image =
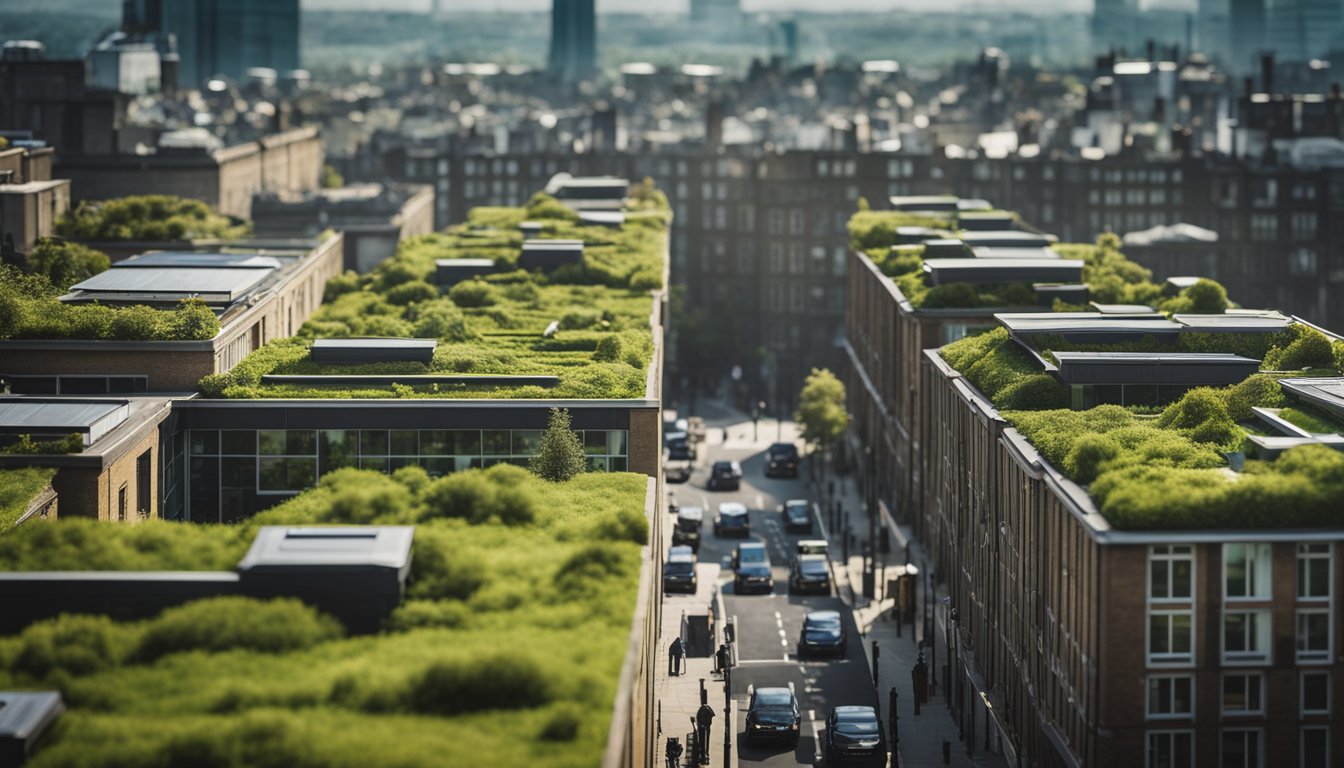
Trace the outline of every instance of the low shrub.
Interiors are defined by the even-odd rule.
[[[233,224],[228,218],[217,213],[201,201],[167,195],[141,195],[91,202],[82,202],[61,216],[56,223],[56,232],[63,237],[90,240],[146,240],[155,241],[212,238],[234,238],[246,234],[247,226]]]
[[[568,558],[560,567],[555,579],[556,588],[563,594],[572,595],[583,593],[612,578],[621,575],[626,569],[627,553],[613,544],[604,542],[596,542],[584,546]]]
[[[446,716],[485,710],[532,708],[545,705],[552,699],[551,684],[541,664],[534,658],[524,653],[501,651],[483,658],[442,660],[431,664],[410,682],[407,692],[407,702],[411,710],[419,713]]]
[[[134,630],[115,623],[106,616],[62,615],[52,619],[39,622],[28,627],[18,636],[18,647],[11,664],[12,669],[40,680],[57,671],[72,675],[86,675],[116,666],[123,660],[128,642],[134,637]]]
[[[1331,342],[1325,335],[1314,329],[1301,324],[1296,324],[1290,327],[1293,338],[1284,346],[1270,349],[1263,360],[1262,370],[1293,371],[1314,368],[1335,368],[1335,363]]]
[[[342,295],[360,290],[363,282],[359,274],[351,270],[347,270],[341,274],[329,279],[324,289],[323,302],[331,302]]]
[[[1063,467],[1067,474],[1081,484],[1089,484],[1096,478],[1104,464],[1117,458],[1123,450],[1118,442],[1105,434],[1083,434],[1076,440],[1065,459]]]
[[[294,598],[277,598],[265,601],[244,597],[226,596],[196,601],[167,610],[147,624],[133,655],[141,661],[150,661],[174,653],[197,650],[216,652],[240,649],[269,653],[281,653],[305,648],[340,637],[343,631],[337,621]]]
[[[457,283],[449,290],[449,296],[456,305],[467,308],[478,308],[492,306],[499,301],[497,290],[488,283],[477,279]]]
[[[975,286],[967,283],[947,283],[931,287],[927,290],[918,306],[929,309],[940,308],[952,308],[975,307],[980,305],[980,296]]]
[[[18,455],[27,454],[67,454],[83,452],[84,444],[82,435],[78,433],[72,433],[63,439],[35,441],[27,434],[19,435],[14,442],[0,445],[0,454]]]
[[[422,495],[423,507],[422,516],[426,519],[445,517],[464,519],[474,524],[482,524],[494,520],[507,525],[525,525],[535,519],[537,502],[535,496],[521,479],[530,476],[526,470],[506,465],[498,465],[487,470],[465,470],[433,481],[425,487]]]
[[[1335,368],[1342,375],[1344,375],[1344,340],[1336,340],[1331,343],[1332,356]]]
[[[542,740],[550,742],[566,742],[575,740],[582,725],[583,721],[582,713],[578,705],[572,702],[562,702],[547,719],[539,735]]]
[[[26,267],[28,271],[45,276],[57,291],[64,292],[72,286],[108,269],[111,263],[106,254],[78,243],[58,241],[50,238],[40,238],[28,256]]]
[[[385,292],[384,296],[389,303],[400,306],[408,305],[413,303],[431,300],[438,297],[439,293],[437,288],[424,280],[412,280],[396,286]]]

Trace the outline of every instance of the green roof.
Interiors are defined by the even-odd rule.
[[[56,473],[55,468],[22,468],[14,469],[0,470],[0,535],[4,535],[15,526],[18,520],[27,510],[30,503],[50,484]]]
[[[527,208],[477,208],[466,221],[443,232],[405,241],[395,256],[364,277],[348,273],[328,283],[325,302],[293,338],[276,341],[253,353],[231,371],[202,380],[202,390],[209,396],[236,398],[384,398],[388,397],[644,399],[655,344],[651,321],[663,279],[670,215],[657,191],[647,187],[632,203],[621,228],[579,225],[575,213],[540,194]],[[333,366],[313,363],[308,353],[314,339],[365,336],[431,338],[439,341],[431,362]],[[518,270],[523,221],[541,221],[547,240],[582,240],[584,245],[581,264],[563,266],[547,274]],[[437,259],[488,259],[496,264],[496,272],[442,289],[434,284]],[[325,375],[405,376],[405,381],[375,384],[267,382],[264,376]],[[555,376],[555,386],[515,385],[493,380],[426,383],[414,376],[440,375]]]

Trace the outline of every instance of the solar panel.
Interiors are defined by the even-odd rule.
[[[0,433],[12,435],[22,434],[50,436],[77,433],[83,434],[85,446],[91,445],[105,434],[126,421],[129,415],[129,403],[120,400],[34,399],[20,397],[0,399]]]
[[[74,301],[101,298],[115,301],[120,300],[174,301],[182,298],[199,297],[209,302],[233,302],[254,289],[275,271],[272,267],[232,268],[228,267],[145,267],[141,268],[113,268],[93,276],[71,287]]]
[[[1082,260],[1058,259],[993,259],[958,258],[954,259],[925,259],[924,269],[931,277],[934,284],[961,282],[981,284],[988,283],[1031,282],[1081,282],[1083,264]]]
[[[433,339],[385,338],[339,338],[315,340],[310,350],[310,360],[320,364],[362,364],[382,362],[410,362],[431,363],[438,342]]]
[[[152,252],[133,256],[112,265],[116,269],[157,267],[214,268],[261,268],[278,269],[283,265],[277,257],[253,253],[228,254],[224,253],[158,252]]]

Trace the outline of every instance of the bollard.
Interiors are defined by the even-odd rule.
[[[898,705],[898,691],[894,685],[890,690],[889,696],[890,724],[890,729],[892,736],[893,752],[896,752],[896,748],[899,744],[899,733],[898,724],[899,720]]]
[[[879,657],[879,651],[880,651],[878,642],[875,640],[871,642],[873,669],[873,680],[875,688],[878,686]]]
[[[942,744],[943,764],[948,765],[950,764],[951,754],[951,745],[949,740],[943,740]]]

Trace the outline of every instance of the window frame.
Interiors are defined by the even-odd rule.
[[[1223,666],[1252,665],[1270,665],[1273,660],[1273,646],[1272,613],[1268,608],[1243,608],[1229,609],[1225,607],[1222,614],[1221,648]],[[1247,623],[1243,636],[1247,641],[1248,650],[1229,651],[1227,645],[1228,633],[1227,620],[1234,615],[1242,615],[1255,618]],[[1262,640],[1264,647],[1257,650],[1249,650],[1252,645],[1252,640],[1257,647]]]
[[[1225,602],[1270,601],[1273,596],[1273,578],[1272,574],[1273,554],[1272,544],[1260,542],[1231,542],[1222,544],[1222,595]],[[1246,547],[1248,552],[1265,552],[1265,563],[1262,574],[1258,565],[1260,560],[1259,556],[1247,559],[1252,567],[1247,568],[1246,579],[1248,585],[1263,577],[1264,583],[1262,591],[1246,595],[1233,595],[1228,592],[1228,572],[1229,558],[1228,553],[1230,547]]]
[[[1195,589],[1196,559],[1195,548],[1190,545],[1153,545],[1148,548],[1147,590],[1149,604],[1180,604],[1193,602]],[[1173,565],[1179,561],[1187,561],[1189,565],[1189,584],[1190,594],[1185,596],[1174,596]],[[1156,563],[1162,563],[1166,566],[1167,597],[1158,597],[1154,595],[1153,569]],[[1185,549],[1185,553],[1176,553],[1176,549]],[[1167,552],[1158,552],[1165,548]]]
[[[1146,661],[1149,666],[1168,668],[1194,665],[1197,645],[1197,627],[1195,622],[1193,609],[1181,610],[1148,610],[1148,620],[1145,624],[1145,637]],[[1169,652],[1158,654],[1153,651],[1152,620],[1159,616],[1173,618],[1177,616],[1185,616],[1189,622],[1189,650],[1181,653]],[[1168,623],[1167,632],[1169,647],[1173,638],[1173,626]]]
[[[1319,543],[1299,543],[1296,548],[1296,599],[1300,602],[1314,602],[1329,603],[1333,596],[1333,560],[1334,548],[1332,544],[1327,542]],[[1309,568],[1304,572],[1304,564],[1323,559],[1327,564],[1325,580],[1326,591],[1324,595],[1316,595],[1304,594],[1304,587],[1312,582]],[[1324,551],[1312,551],[1308,548],[1323,547]]]
[[[1227,756],[1224,751],[1225,744],[1224,739],[1231,734],[1242,734],[1244,745],[1245,737],[1254,734],[1256,738],[1256,750],[1249,763],[1246,764],[1246,768],[1262,768],[1265,764],[1265,741],[1263,728],[1225,728],[1219,730],[1219,765],[1226,766]]]
[[[1219,710],[1221,717],[1262,717],[1265,713],[1265,677],[1263,671],[1234,671],[1232,672],[1225,672],[1220,676]],[[1240,677],[1249,680],[1253,678],[1257,680],[1257,704],[1255,708],[1237,709],[1229,709],[1226,700],[1227,692],[1226,688],[1227,680],[1232,677]]]
[[[1299,702],[1299,717],[1324,716],[1329,716],[1332,708],[1331,669],[1311,669],[1301,670],[1299,676],[1298,696]],[[1325,678],[1325,689],[1326,701],[1324,709],[1308,709],[1305,698],[1306,692],[1305,679],[1310,676],[1321,676]]]
[[[1179,736],[1183,736],[1189,739],[1189,768],[1198,765],[1197,758],[1197,745],[1193,729],[1165,729],[1161,730],[1150,730],[1145,732],[1145,739],[1144,762],[1145,768],[1155,768],[1152,758],[1153,751],[1153,741],[1155,737],[1165,737],[1171,740],[1172,752],[1174,758],[1174,739]]]
[[[1327,607],[1298,607],[1294,613],[1295,658],[1298,664],[1330,663],[1333,653],[1333,612]],[[1324,649],[1303,650],[1303,617],[1310,616],[1325,616],[1326,640],[1326,645]]]
[[[1193,718],[1196,707],[1196,690],[1193,674],[1155,674],[1147,676],[1145,687],[1145,720],[1180,720]],[[1170,681],[1172,686],[1167,693],[1167,703],[1174,711],[1164,712],[1154,712],[1153,707],[1154,700],[1152,683],[1160,681]],[[1188,696],[1189,708],[1185,711],[1178,712],[1173,709],[1176,698],[1174,689],[1175,681],[1184,681],[1188,686]]]
[[[1298,768],[1319,768],[1316,766],[1305,763],[1305,739],[1307,731],[1321,732],[1325,733],[1325,765],[1329,766],[1332,750],[1330,734],[1331,728],[1327,725],[1312,725],[1299,727],[1298,742]]]

